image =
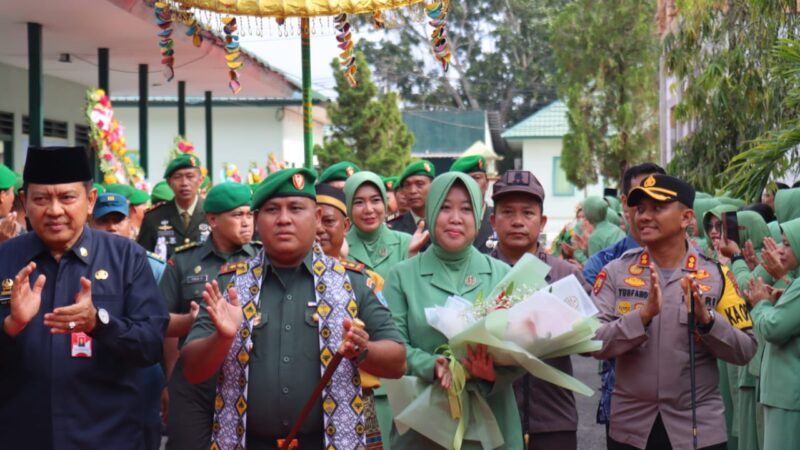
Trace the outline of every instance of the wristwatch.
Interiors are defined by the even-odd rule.
[[[97,322],[96,326],[107,326],[110,322],[110,316],[107,310],[103,308],[99,308],[97,309],[96,318]]]
[[[741,253],[736,253],[730,258],[731,264],[736,261],[738,260],[742,260],[744,259]]]
[[[707,324],[703,325],[698,325],[697,327],[699,331],[703,333],[707,333],[710,331],[714,324],[715,318],[715,314],[713,310],[709,308],[707,310],[709,314],[710,318],[710,320]]]
[[[357,366],[361,364],[362,362],[366,360],[369,351],[368,347],[366,347],[362,349],[362,350],[357,356],[352,359],[353,363]]]

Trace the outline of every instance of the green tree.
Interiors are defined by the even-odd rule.
[[[501,123],[508,126],[556,99],[552,76],[554,69],[553,54],[548,32],[549,25],[558,10],[574,0],[451,0],[447,17],[447,35],[453,56],[449,71],[445,74],[432,57],[429,36],[432,30],[425,20],[418,20],[419,9],[413,7],[398,11],[402,25],[387,32],[383,39],[373,42],[362,41],[357,43],[375,69],[375,75],[380,85],[388,90],[398,92],[406,107],[424,109],[480,109],[498,111]]]
[[[567,100],[570,130],[564,138],[561,164],[571,182],[581,188],[598,181],[600,175],[613,183],[621,180],[622,174],[628,166],[655,157],[658,144],[658,64],[659,46],[655,31],[656,0],[621,0],[599,4],[592,0],[578,0],[564,8],[552,24],[550,39],[554,49],[557,70],[555,78],[559,94]]]
[[[323,146],[315,145],[315,153],[318,157],[320,165],[324,167],[342,160],[348,160],[356,163],[363,169],[387,175],[398,173],[408,164],[414,137],[407,129],[397,105],[398,99],[396,93],[390,93],[377,97],[378,89],[371,77],[371,72],[362,53],[357,51],[356,56],[358,71],[355,77],[359,85],[352,88],[340,69],[339,60],[332,61],[336,82],[337,100],[326,109],[331,121],[332,133],[325,141]]]
[[[699,189],[711,192],[727,185],[741,194],[749,189],[761,191],[769,176],[758,178],[758,185],[739,186],[744,180],[754,181],[749,175],[733,179],[735,184],[729,184],[733,172],[725,170],[737,154],[755,145],[754,140],[777,127],[793,114],[781,101],[786,95],[788,79],[770,69],[772,62],[770,53],[780,38],[795,35],[796,0],[684,0],[677,5],[681,15],[676,32],[664,37],[664,53],[666,66],[670,73],[679,79],[681,91],[681,101],[674,112],[677,121],[691,124],[692,133],[678,143],[670,170],[692,183]],[[753,168],[737,162],[732,170]]]

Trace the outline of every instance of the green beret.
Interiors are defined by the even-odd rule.
[[[152,191],[152,195],[151,197],[154,204],[160,201],[171,201],[174,197],[174,193],[170,187],[167,182],[162,180],[155,185]]]
[[[472,155],[459,158],[454,161],[449,170],[452,171],[465,173],[480,172],[486,173],[486,161],[484,157],[479,155]]]
[[[226,182],[214,186],[210,189],[204,201],[203,206],[204,210],[208,213],[217,214],[232,210],[239,207],[249,205],[251,200],[251,192],[248,186],[240,183],[230,182]]]
[[[352,175],[361,171],[359,167],[353,163],[348,161],[341,161],[330,166],[321,173],[318,182],[323,183],[334,181],[345,181]]]
[[[5,190],[15,186],[17,181],[15,173],[9,168],[4,164],[0,164],[0,190]]]
[[[146,192],[126,184],[109,184],[104,187],[104,192],[116,193],[125,197],[129,201],[131,205],[136,206],[146,203],[150,200],[150,196]],[[101,193],[99,189],[97,193]]]
[[[93,187],[97,190],[97,195],[99,195],[105,193],[107,191],[105,186],[101,184],[97,183],[93,183]]]
[[[185,168],[195,168],[200,169],[201,165],[200,159],[193,154],[187,153],[183,153],[169,163],[164,174],[164,178],[168,178],[171,174],[177,170]]]
[[[316,191],[314,185],[316,178],[316,174],[311,170],[304,168],[292,168],[288,169],[283,169],[273,173],[260,183],[253,194],[251,208],[255,210],[259,209],[263,203],[272,198],[279,197],[299,196],[310,198],[316,201]]]
[[[381,177],[381,179],[387,191],[392,191],[396,190],[399,186],[399,180],[400,178],[396,176],[392,176],[388,177]]]
[[[20,173],[14,172],[14,174],[16,178],[15,189],[15,193],[17,193],[18,194],[23,187],[24,183],[23,177]]]
[[[207,174],[203,179],[200,186],[201,189],[207,189],[211,182],[211,180],[209,176]]]
[[[408,165],[400,177],[399,182],[401,186],[407,178],[413,176],[418,175],[422,175],[427,176],[431,178],[435,178],[436,174],[434,165],[430,161],[424,160],[418,160]]]

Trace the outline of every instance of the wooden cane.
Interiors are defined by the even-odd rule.
[[[299,417],[293,426],[285,439],[278,439],[278,445],[281,450],[289,450],[298,444],[295,438],[298,433],[300,428],[315,405],[323,390],[330,380],[343,358],[344,345],[347,341],[343,340],[339,348],[332,358],[319,381],[302,410]],[[352,328],[364,329],[365,325],[360,319],[354,318],[351,323]]]

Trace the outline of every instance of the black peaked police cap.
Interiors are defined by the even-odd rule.
[[[23,179],[25,183],[46,184],[58,184],[90,181],[93,177],[91,164],[89,158],[89,152],[83,147],[29,147],[23,172]]]
[[[687,183],[677,178],[668,175],[658,174],[649,176],[643,180],[640,186],[633,189],[629,195],[627,200],[628,206],[636,206],[643,198],[648,197],[660,202],[672,202],[677,201],[692,209],[695,197],[695,191],[693,187]]]

